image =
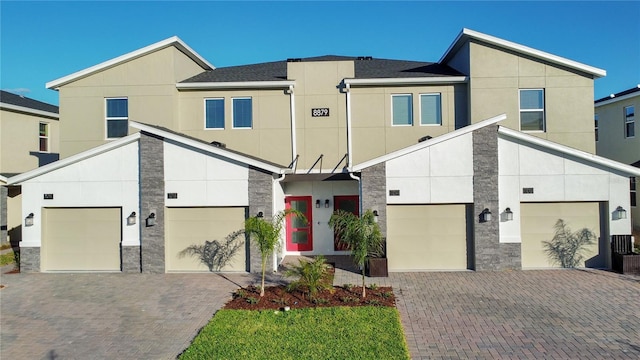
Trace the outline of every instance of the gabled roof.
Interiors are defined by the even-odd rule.
[[[523,142],[558,152],[571,157],[583,160],[601,166],[607,167],[634,176],[640,176],[640,169],[633,166],[624,164],[610,159],[589,153],[550,141],[501,126],[498,130],[499,134],[519,140]]]
[[[177,36],[174,36],[169,38],[115,58],[74,73],[46,83],[46,87],[50,89],[57,89],[61,86],[93,74],[143,56],[171,46],[175,47],[186,55],[205,70],[209,70],[214,69],[214,66],[192,49]]]
[[[495,124],[500,121],[506,119],[506,114],[502,114],[497,116],[472,124],[434,138],[426,140],[399,150],[384,155],[364,162],[356,165],[351,168],[350,171],[357,172],[369,167],[403,156],[408,154],[434,145],[471,132],[489,125]]]
[[[358,57],[328,55],[324,56],[294,59],[246,65],[223,67],[206,71],[181,82],[181,84],[189,83],[236,82],[277,81],[287,80],[287,62],[354,61],[355,79],[388,78],[444,77],[464,75],[448,66],[436,63],[402,60],[379,59],[370,57]]]
[[[597,100],[594,102],[596,107],[601,106],[620,101],[631,98],[636,96],[640,96],[640,83],[636,87],[619,92]]]
[[[183,144],[213,154],[220,156],[271,172],[279,174],[286,172],[289,169],[285,166],[277,164],[233,150],[224,147],[220,147],[199,139],[192,137],[161,127],[137,122],[133,121],[129,121],[129,126],[151,134]]]
[[[545,52],[522,45],[495,37],[465,28],[464,28],[440,59],[440,63],[446,64],[464,44],[471,40],[489,44],[505,49],[530,56],[536,58],[555,64],[580,71],[587,74],[592,75],[594,79],[606,76],[606,71],[602,69],[597,68],[571,60]]]
[[[5,91],[0,90],[0,108],[12,111],[27,113],[39,116],[42,116],[54,119],[59,119],[59,110],[58,106],[53,105]]]

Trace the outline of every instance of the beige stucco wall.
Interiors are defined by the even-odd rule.
[[[106,142],[105,97],[128,97],[129,120],[153,124],[177,130],[178,120],[178,94],[175,83],[204,71],[203,69],[174,47],[169,47],[99,72],[60,87],[60,105],[61,131],[60,146],[62,159]]]
[[[59,153],[59,121],[50,118],[0,109],[0,173],[21,173],[39,167],[39,162],[38,157],[29,153],[39,153],[39,123],[45,123],[49,124],[49,149],[48,153],[54,154]]]
[[[596,107],[594,112],[598,115],[599,139],[596,143],[597,154],[627,164],[635,163],[640,160],[640,116],[637,115],[640,108],[640,93],[636,93],[639,95],[633,97]],[[625,138],[625,123],[624,108],[628,106],[634,106],[636,111],[635,122],[635,136],[630,138]]]
[[[522,268],[544,268],[559,267],[559,265],[552,263],[545,251],[543,241],[551,241],[555,233],[554,226],[558,219],[563,219],[570,229],[574,232],[586,228],[594,232],[599,239],[600,235],[600,222],[599,203],[521,203],[520,208],[521,214],[522,248]],[[608,254],[598,254],[606,250],[608,239],[604,239],[604,249],[598,250],[603,240],[587,247],[587,251],[583,253],[585,260],[579,267],[605,267]]]
[[[533,135],[591,153],[595,153],[593,121],[593,80],[590,76],[565,69],[531,58],[491,46],[472,41],[469,45],[470,71],[470,80],[471,122],[474,123],[505,112],[508,118],[500,124],[513,129],[520,130],[519,104],[519,89],[545,89],[545,108],[546,132],[529,132]]]

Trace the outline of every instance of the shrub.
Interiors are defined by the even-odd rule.
[[[307,290],[310,300],[313,300],[317,292],[324,289],[331,289],[332,285],[323,281],[328,269],[329,264],[326,264],[326,259],[322,256],[318,256],[313,261],[299,260],[299,264],[293,266],[285,272],[287,276],[297,276],[298,280],[292,282],[286,287],[289,289],[298,289],[303,288]]]
[[[251,304],[256,304],[258,303],[260,299],[252,296],[247,298],[246,297],[246,301]]]

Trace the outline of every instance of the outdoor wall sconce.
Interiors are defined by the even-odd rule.
[[[620,206],[618,206],[614,212],[615,219],[626,219],[627,217],[626,210]]]
[[[136,212],[132,212],[127,218],[127,224],[128,226],[135,225],[136,223]]]
[[[156,217],[155,213],[151,213],[147,219],[146,220],[146,226],[148,227],[155,226],[156,224]]]
[[[260,210],[257,214],[257,218],[262,218],[264,217],[264,213],[261,211]]]
[[[327,208],[331,207],[330,206],[330,200],[328,199],[326,199],[324,203],[324,207]]]
[[[485,208],[480,215],[480,218],[481,222],[487,222],[491,221],[492,217],[492,214],[488,208]]]
[[[315,207],[317,208],[321,208],[320,207],[321,202],[320,199],[317,199],[315,203]]]
[[[513,219],[513,213],[509,207],[507,207],[504,212],[505,216],[505,221],[512,221]]]
[[[378,210],[373,210],[374,220],[375,223],[379,222],[378,221],[379,215]]]
[[[34,215],[35,214],[31,213],[26,217],[25,218],[25,225],[26,227],[33,226],[34,222]]]

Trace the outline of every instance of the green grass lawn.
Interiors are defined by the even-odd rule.
[[[389,307],[336,307],[297,309],[286,312],[234,310],[220,310],[204,328],[180,357],[180,359],[370,359],[409,359],[409,354],[403,334],[397,309]]]
[[[4,266],[6,265],[13,264],[15,261],[14,253],[12,252],[8,252],[8,253],[0,255],[0,266]]]

